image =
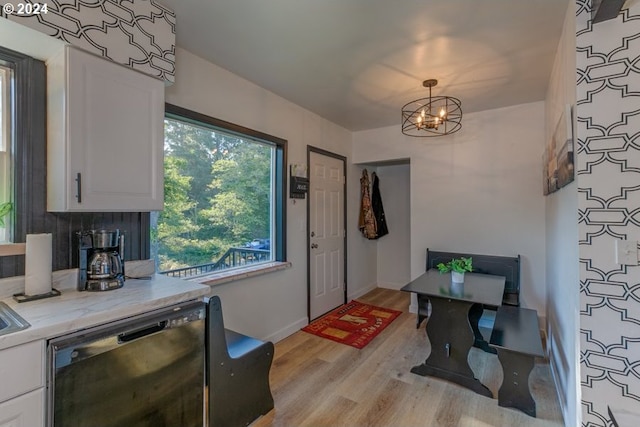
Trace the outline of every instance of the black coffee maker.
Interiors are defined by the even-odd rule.
[[[98,229],[100,230],[78,231],[79,259],[79,268],[77,288],[80,291],[105,291],[120,288],[124,285],[125,278],[124,273],[124,237],[118,229],[114,230]]]

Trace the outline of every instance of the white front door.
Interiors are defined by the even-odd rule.
[[[310,244],[309,253],[310,279],[309,293],[310,321],[345,303],[345,281],[344,277],[345,255],[344,204],[345,179],[344,174],[345,160],[321,154],[311,151],[309,169],[310,173],[309,196],[309,240]]]

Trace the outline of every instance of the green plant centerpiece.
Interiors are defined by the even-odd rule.
[[[464,273],[472,271],[472,257],[461,257],[459,258],[453,259],[446,263],[440,263],[436,266],[441,274],[452,272],[451,273],[452,282],[459,283],[464,283]]]

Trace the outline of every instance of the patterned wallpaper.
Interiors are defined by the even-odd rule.
[[[175,82],[175,29],[176,17],[173,11],[161,5],[155,0],[41,0],[38,4],[47,4],[46,13],[19,14],[18,5],[26,3],[38,3],[33,1],[0,1],[3,7],[0,16],[15,21],[49,35],[132,68],[163,79],[169,82]]]
[[[590,20],[591,0],[576,0],[577,60],[577,176],[579,196],[580,315],[580,365],[583,426],[613,426],[608,413],[609,408],[626,410],[640,414],[640,266],[616,264],[614,254],[615,240],[640,241],[640,2],[628,2],[618,18],[593,25]]]

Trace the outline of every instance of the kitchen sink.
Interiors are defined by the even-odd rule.
[[[0,302],[0,336],[28,328],[31,325],[22,318],[14,311],[10,307],[4,303]]]

